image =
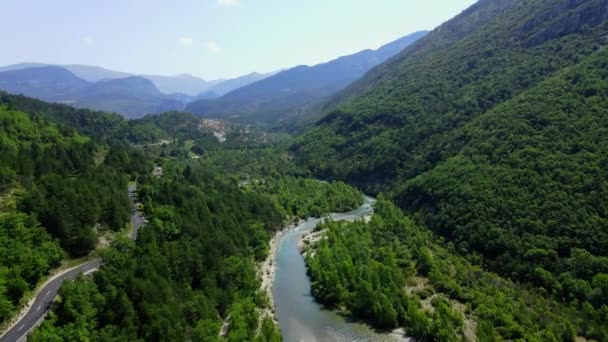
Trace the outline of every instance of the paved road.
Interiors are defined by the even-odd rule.
[[[18,342],[25,341],[27,334],[43,317],[56,296],[59,288],[64,280],[76,278],[78,275],[96,270],[102,265],[101,259],[95,259],[68,270],[58,276],[46,284],[39,292],[36,296],[33,304],[25,315],[15,324],[10,327],[0,338],[0,342]],[[135,240],[139,230],[145,222],[143,217],[137,209],[136,185],[129,185],[129,195],[132,205],[132,209],[131,221],[133,224],[133,230],[130,237]]]
[[[138,199],[137,201],[136,186],[137,185],[133,184],[129,186],[128,190],[129,192],[129,197],[131,201],[132,205],[132,210],[131,221],[133,229],[130,236],[132,240],[136,240],[138,233],[139,229],[145,224],[145,220],[141,213],[137,207]]]

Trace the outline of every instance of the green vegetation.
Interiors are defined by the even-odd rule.
[[[1,126],[0,145],[2,166],[0,174],[3,192],[20,183],[27,189],[26,193],[16,200],[19,211],[35,216],[72,256],[82,256],[91,251],[96,243],[95,225],[100,224],[115,230],[123,228],[129,216],[130,206],[126,192],[128,173],[142,173],[151,166],[142,154],[119,145],[110,146],[106,156],[100,164],[95,162],[98,151],[106,148],[66,127],[54,125],[43,118],[0,107],[0,118]]]
[[[338,182],[326,183],[311,179],[288,177],[284,177],[277,179],[270,179],[253,183],[251,187],[254,191],[268,194],[283,210],[283,215],[286,217],[305,218],[310,217],[319,217],[323,214],[334,212],[346,212],[354,209],[361,205],[363,200],[360,192],[344,183]]]
[[[11,109],[27,113],[32,116],[43,117],[50,121],[67,127],[71,127],[81,133],[93,138],[113,137],[115,139],[118,137],[119,133],[127,129],[128,123],[118,114],[114,114],[83,109],[76,108],[61,104],[53,104],[19,95],[10,95],[0,90],[0,103],[6,105]]]
[[[285,220],[353,209],[361,203],[361,193],[341,181],[381,195],[371,222],[325,223],[327,237],[308,250],[307,257],[315,297],[326,305],[382,329],[401,327],[420,340],[443,341],[480,340],[572,341],[578,337],[608,341],[608,66],[606,1],[503,0],[482,1],[416,43],[394,59],[378,67],[326,105],[330,112],[286,151],[287,139],[219,121],[203,121],[193,115],[173,112],[128,122],[114,115],[75,109],[0,93],[0,193],[4,201],[0,218],[0,321],[11,317],[24,295],[66,255],[83,256],[95,248],[99,230],[119,230],[128,219],[127,181],[136,179],[148,223],[136,242],[119,239],[103,254],[105,266],[93,276],[66,283],[50,317],[32,336],[33,341],[90,340],[130,340],[277,341],[281,336],[268,314],[268,303],[254,266],[268,255],[268,240]],[[163,165],[163,178],[151,176],[152,165]],[[219,335],[224,322],[229,322],[225,337]],[[312,175],[331,182],[314,181]]]
[[[119,241],[104,256],[105,266],[91,278],[83,278],[64,288],[59,303],[51,316],[32,337],[33,342],[57,339],[71,340],[70,335],[91,340],[187,340],[195,336],[218,336],[222,318],[231,313],[231,325],[226,340],[276,340],[277,329],[264,329],[258,334],[258,307],[265,306],[254,268],[254,260],[263,258],[269,235],[281,222],[281,218],[272,205],[255,193],[244,193],[236,186],[207,171],[203,167],[169,168],[161,180],[152,178],[139,191],[150,223],[141,231],[137,242]]]
[[[377,68],[330,103],[331,111],[310,131],[299,138],[291,148],[296,161],[308,167],[319,178],[344,180],[372,193],[383,193],[412,215],[417,225],[426,227],[450,243],[449,251],[466,258],[467,262],[536,290],[534,297],[544,297],[548,307],[564,307],[577,314],[558,314],[555,324],[572,324],[578,333],[601,340],[607,339],[605,329],[608,300],[604,283],[608,272],[608,206],[608,135],[606,131],[608,116],[608,97],[606,37],[608,30],[603,1],[565,2],[534,0],[530,1],[482,1],[418,42],[395,59]],[[533,334],[534,328],[523,324],[524,316],[520,316],[521,335],[494,331],[504,338],[552,338]],[[544,326],[539,329],[560,339],[567,329]],[[521,308],[529,321],[541,322],[539,314]],[[472,311],[480,318],[491,302],[479,300],[480,309]],[[583,321],[574,319],[576,315],[588,318]]]
[[[139,181],[139,194],[148,223],[135,243],[119,236],[103,253],[104,267],[92,276],[65,283],[49,317],[31,336],[31,340],[143,340],[278,341],[282,338],[269,313],[268,298],[261,291],[255,264],[267,257],[270,236],[289,218],[299,215],[351,209],[357,205],[361,197],[359,192],[342,183],[325,183],[301,178],[309,174],[291,163],[279,147],[266,147],[270,143],[279,141],[256,132],[233,127],[233,142],[221,145],[208,131],[199,129],[200,121],[190,115],[174,113],[128,122],[118,120],[112,115],[47,104],[19,96],[1,94],[4,105],[0,106],[1,193],[12,205],[4,205],[0,219],[0,320],[8,320],[29,291],[68,255],[74,257],[86,255],[96,248],[98,236],[105,231],[122,229],[128,220],[131,206],[126,191],[129,180]],[[150,175],[155,163],[163,166],[163,178]],[[219,337],[223,320],[229,323],[226,335]],[[27,114],[15,108],[35,109],[35,114]],[[191,157],[199,145],[202,155],[195,159]],[[161,138],[170,141],[166,146],[155,145]]]
[[[204,161],[174,162],[166,163],[163,178],[149,178],[140,188],[139,195],[144,205],[144,212],[150,223],[141,231],[137,242],[118,241],[104,255],[105,266],[91,278],[82,278],[62,289],[61,300],[51,315],[32,336],[33,341],[68,340],[77,335],[79,339],[100,340],[131,340],[274,341],[280,341],[280,335],[271,318],[261,310],[268,307],[266,295],[260,291],[260,281],[255,271],[255,263],[266,259],[270,237],[290,213],[281,208],[292,208],[300,213],[320,208],[327,211],[349,209],[357,205],[361,194],[342,183],[332,184],[292,178],[265,181],[266,186],[242,188],[231,178],[208,167]],[[226,318],[229,323],[226,336],[219,338],[220,325]],[[286,200],[289,193],[298,193],[299,200],[295,202]],[[282,187],[277,197],[271,185]]]
[[[176,112],[168,112],[157,115],[149,115],[139,119],[127,121],[121,116],[117,114],[75,108],[60,104],[52,104],[18,95],[11,95],[0,91],[0,104],[6,105],[9,109],[24,112],[34,118],[47,120],[66,128],[70,128],[93,139],[98,143],[113,144],[158,145],[162,142],[171,143],[175,141],[177,146],[171,146],[172,150],[165,152],[168,154],[175,150],[185,150],[184,156],[191,152],[202,156],[207,150],[263,147],[272,144],[282,143],[286,140],[284,135],[265,133],[250,127],[241,127],[221,120],[206,121],[192,114]],[[225,142],[220,142],[214,133],[224,133]]]
[[[606,128],[608,117],[608,54],[603,52],[563,72],[496,108],[462,128],[460,136],[468,142],[460,153],[428,172],[407,182],[395,192],[401,206],[420,212],[420,218],[437,232],[453,241],[461,253],[470,253],[482,263],[515,279],[530,282],[546,290],[558,299],[591,303],[598,310],[607,302],[594,278],[608,273],[608,186],[608,132]]]
[[[115,230],[124,227],[130,208],[126,193],[127,167],[133,167],[133,173],[140,167],[146,168],[147,162],[137,158],[137,153],[124,151],[124,147],[117,146],[105,147],[65,126],[53,123],[43,117],[9,109],[4,105],[0,105],[0,194],[3,200],[12,204],[4,206],[0,218],[0,295],[1,308],[0,323],[9,318],[20,305],[24,295],[35,287],[40,279],[53,268],[58,266],[66,254],[76,257],[85,255],[95,248],[97,237],[95,230],[109,228]],[[109,150],[110,155],[97,164],[95,160],[100,150]],[[21,98],[22,103],[27,103],[26,98]]]
[[[548,341],[570,341],[577,335],[602,340],[608,338],[605,310],[597,313],[589,304],[581,303],[559,304],[547,297],[544,290],[511,282],[487,272],[456,255],[452,243],[446,244],[434,238],[428,231],[416,225],[389,201],[379,200],[375,206],[375,212],[370,223],[325,223],[328,239],[321,240],[306,260],[313,283],[313,294],[324,304],[345,310],[345,314],[368,321],[376,327],[390,329],[401,325],[410,336],[425,340],[442,341],[458,341],[466,339],[468,334],[476,334],[480,341],[507,340]],[[597,284],[605,282],[607,275],[598,275]]]
[[[15,213],[0,215],[0,322],[3,322],[9,318],[25,293],[31,289],[37,282],[53,268],[58,266],[65,254],[57,242],[36,221],[33,217]]]
[[[214,169],[238,180],[246,182],[257,179],[268,178],[278,178],[284,176],[301,177],[311,177],[311,173],[291,162],[287,153],[279,147],[268,147],[264,148],[224,149],[216,151],[209,151],[200,160],[208,167]]]

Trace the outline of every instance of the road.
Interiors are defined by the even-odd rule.
[[[130,237],[132,240],[136,240],[138,233],[139,229],[145,224],[145,220],[141,213],[138,209],[137,205],[138,205],[136,190],[136,184],[131,184],[128,189],[129,195],[131,202],[132,206],[132,210],[131,221],[133,230],[132,231]]]
[[[102,259],[95,259],[69,269],[62,272],[54,277],[41,288],[36,295],[32,305],[28,309],[27,313],[8,329],[0,338],[0,342],[19,342],[26,341],[27,333],[40,322],[46,314],[58,291],[63,281],[69,279],[73,279],[82,273],[87,273],[97,270],[102,264]],[[131,220],[133,229],[130,234],[131,239],[135,240],[139,230],[145,222],[144,218],[137,209],[136,185],[134,184],[129,186],[129,195],[132,205],[132,211]]]

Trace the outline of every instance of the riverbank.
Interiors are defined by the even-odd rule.
[[[304,258],[300,251],[299,245],[303,236],[313,233],[318,224],[326,218],[309,218],[287,227],[272,242],[272,250],[270,254],[272,261],[267,263],[267,267],[271,266],[267,275],[273,282],[267,282],[266,289],[272,289],[273,306],[276,311],[275,316],[281,329],[281,333],[284,341],[300,341],[304,342],[325,341],[358,341],[381,342],[408,341],[401,329],[394,332],[378,332],[363,322],[349,320],[334,310],[329,310],[316,301],[312,295],[311,290],[312,284],[308,276]],[[368,220],[373,211],[374,198],[364,196],[364,203],[356,209],[347,213],[335,213],[325,216],[334,221],[341,221]],[[317,234],[322,238],[323,234]]]
[[[297,239],[297,249],[304,259],[310,254],[310,255],[314,257],[317,245],[323,240],[327,238],[327,229],[318,230],[318,225],[323,223],[326,218],[318,220],[312,229],[305,233],[302,233]],[[375,337],[366,336],[364,340],[377,341],[385,341],[408,342],[414,341],[412,338],[407,336],[405,330],[402,328],[397,328],[391,331],[375,331]],[[346,214],[331,214],[330,218],[337,221],[351,221],[360,220],[367,224],[371,221],[372,214],[357,216],[349,216]],[[349,320],[350,315],[349,313],[339,309],[330,310],[328,310],[340,316],[345,320]],[[373,330],[372,326],[367,324],[364,320],[357,323],[366,326]]]
[[[258,265],[258,274],[262,280],[260,289],[267,295],[269,301],[270,313],[272,316],[274,322],[277,323],[277,319],[275,312],[274,300],[272,290],[276,272],[276,261],[278,253],[278,250],[281,240],[286,233],[299,225],[302,221],[300,220],[296,222],[292,221],[276,232],[269,242],[269,253],[265,260]]]

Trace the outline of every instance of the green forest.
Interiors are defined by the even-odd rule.
[[[246,188],[196,162],[186,163],[174,162],[166,166],[163,177],[159,179],[152,177],[140,187],[139,195],[144,205],[144,212],[150,223],[145,226],[136,242],[119,241],[103,254],[105,266],[91,278],[80,278],[72,285],[63,287],[61,298],[52,314],[32,336],[32,341],[44,341],[80,339],[99,341],[109,340],[150,341],[183,340],[210,341],[280,341],[280,334],[271,317],[263,315],[260,310],[269,306],[268,298],[260,290],[260,281],[255,271],[255,263],[267,258],[268,242],[273,234],[292,213],[286,209],[302,207],[309,211],[319,208],[284,200],[289,192],[297,189],[299,196],[324,205],[323,210],[331,211],[348,210],[356,207],[361,196],[357,191],[343,184],[330,184],[286,178],[274,181],[284,186],[275,198],[268,189]],[[230,326],[226,335],[220,338],[220,326],[229,317]],[[336,201],[327,204],[327,194],[336,193]],[[355,196],[355,200],[345,203],[345,196]]]
[[[352,222],[325,221],[314,232],[321,238],[307,241],[304,255],[315,300],[351,321],[367,323],[382,333],[399,328],[420,341],[608,341],[608,50],[607,0],[562,1],[546,0],[482,0],[340,92],[309,108],[322,119],[297,137],[219,120],[204,120],[190,113],[170,112],[129,121],[119,115],[44,102],[0,91],[0,326],[7,327],[43,282],[60,269],[100,257],[104,264],[97,272],[63,283],[44,323],[30,333],[30,341],[282,341],[269,295],[262,288],[260,265],[270,256],[270,240],[289,223],[334,212],[347,212],[361,206],[364,193],[377,196],[372,219]],[[136,184],[138,205],[147,221],[134,242],[126,237],[133,208],[127,189]]]
[[[175,113],[168,113],[153,119],[147,129],[163,133],[159,138],[171,140],[165,145],[132,140],[132,131],[139,131],[140,124],[132,121],[126,125],[110,115],[93,119],[98,113],[71,109],[65,115],[68,119],[74,110],[86,120],[76,123],[63,117],[61,105],[52,105],[18,96],[5,95],[5,103],[0,109],[2,133],[2,211],[0,215],[0,313],[3,322],[12,317],[30,292],[55,269],[70,259],[96,254],[102,257],[104,266],[92,276],[80,277],[63,285],[48,317],[30,336],[32,341],[111,340],[281,341],[280,333],[271,315],[268,296],[259,290],[261,283],[255,267],[267,256],[271,236],[288,221],[298,217],[354,209],[361,201],[362,193],[341,182],[327,183],[305,178],[309,173],[284,159],[284,149],[253,138],[218,146],[209,133],[190,129],[184,134],[182,118],[175,119]],[[129,219],[131,206],[127,193],[128,181],[138,182],[138,196],[148,223],[140,232],[136,243],[117,234],[109,247],[98,249],[100,234],[123,231]],[[197,141],[204,146],[200,158],[191,158],[196,145],[184,141]],[[152,176],[153,165],[163,165],[162,178]],[[87,125],[110,127],[88,137],[84,132],[96,131]],[[36,108],[36,114],[27,114],[16,109]],[[220,336],[224,321],[230,327]]]
[[[375,212],[369,224],[358,222],[350,223],[330,222],[320,229],[327,229],[327,238],[314,246],[314,253],[308,253],[307,262],[315,297],[329,307],[340,309],[343,315],[366,321],[381,329],[404,327],[408,335],[422,340],[441,341],[463,341],[475,336],[481,341],[520,340],[533,341],[572,341],[577,335],[602,341],[608,339],[608,306],[596,311],[590,303],[576,302],[561,305],[547,295],[547,290],[508,281],[473,264],[455,252],[455,245],[436,238],[426,229],[417,225],[390,201],[382,199],[375,204]],[[597,274],[594,279],[595,288],[589,294],[596,293],[595,301],[606,303],[608,274]]]
[[[265,257],[269,235],[280,226],[282,218],[270,202],[253,193],[243,193],[238,187],[199,167],[188,166],[184,168],[178,166],[166,170],[162,179],[149,178],[140,191],[146,216],[150,223],[141,231],[137,241],[119,241],[103,254],[105,266],[91,278],[79,278],[73,285],[62,290],[61,299],[50,318],[32,336],[32,341],[69,340],[75,339],[144,341],[189,340],[198,336],[210,341],[219,340],[219,332],[222,320],[230,313],[232,323],[226,341],[275,341],[278,335],[276,328],[262,330],[265,334],[256,336],[259,316],[256,308],[265,306],[267,301],[258,290],[259,286],[253,263]]]
[[[0,322],[8,319],[19,306],[23,296],[67,256],[78,257],[87,255],[96,247],[98,231],[105,230],[117,231],[124,227],[129,217],[130,205],[125,191],[129,175],[151,164],[142,155],[123,146],[109,146],[97,143],[67,126],[53,123],[38,115],[30,115],[11,109],[5,105],[0,105],[0,184],[0,221],[2,241],[0,245],[0,298],[1,305]]]
[[[536,0],[517,5],[512,2],[480,2],[444,25],[445,30],[436,30],[390,62],[374,70],[329,103],[330,113],[290,146],[296,162],[301,163],[318,177],[346,181],[372,193],[382,193],[406,212],[417,226],[428,229],[446,241],[454,255],[483,270],[494,272],[522,287],[535,289],[554,305],[566,307],[589,320],[574,324],[575,333],[605,341],[606,311],[608,307],[605,284],[608,261],[607,217],[608,113],[607,54],[605,50],[608,27],[604,20],[592,14],[601,9],[601,0],[558,5],[555,1]],[[558,340],[564,338],[552,328],[547,328]],[[577,322],[565,315],[558,322]],[[522,337],[534,336],[525,327]],[[504,339],[517,338],[503,333],[497,335]]]
[[[363,200],[362,194],[357,190],[342,182],[338,182],[326,183],[312,179],[288,177],[283,177],[276,179],[270,179],[259,182],[254,182],[250,187],[253,191],[268,194],[277,205],[283,209],[282,213],[284,217],[297,218],[304,219],[308,217],[320,217],[324,214],[335,212],[347,212],[356,208],[362,204]]]

